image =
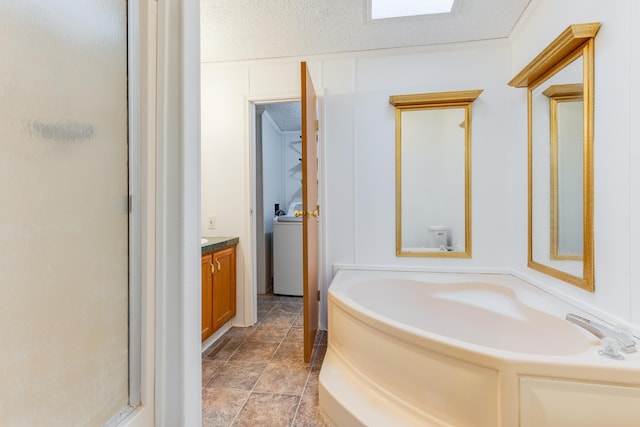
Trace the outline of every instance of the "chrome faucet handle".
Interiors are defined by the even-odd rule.
[[[567,320],[589,331],[601,339],[606,338],[612,338],[617,340],[622,345],[620,350],[624,353],[632,353],[636,351],[636,343],[631,336],[614,330],[604,325],[577,315],[571,313],[566,315],[566,320]]]

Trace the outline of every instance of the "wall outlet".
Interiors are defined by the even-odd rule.
[[[215,229],[216,227],[216,217],[214,216],[209,216],[208,219],[208,229]]]

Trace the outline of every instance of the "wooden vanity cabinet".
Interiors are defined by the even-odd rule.
[[[213,276],[213,305],[212,309],[213,325],[214,332],[235,316],[236,312],[236,265],[235,246],[233,246],[213,253],[213,263],[216,268],[216,272]]]
[[[202,305],[202,341],[203,341],[213,334],[213,316],[212,312],[213,300],[213,276],[214,272],[213,253],[202,255],[201,263],[202,285],[201,297]]]
[[[235,245],[202,256],[202,342],[206,339],[236,315],[236,256]]]

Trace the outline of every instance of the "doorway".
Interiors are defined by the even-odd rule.
[[[252,179],[255,195],[255,238],[256,244],[254,252],[255,260],[256,294],[274,293],[274,274],[281,268],[275,265],[279,257],[287,256],[287,248],[291,243],[283,244],[279,243],[276,249],[285,247],[274,253],[274,228],[278,234],[279,225],[274,224],[274,217],[286,214],[292,203],[301,202],[302,196],[301,180],[302,176],[301,160],[302,156],[301,137],[301,104],[299,100],[287,100],[255,104],[255,117],[253,129],[255,161],[255,173]],[[302,295],[302,277],[300,278],[298,297]],[[288,268],[297,269],[296,263],[290,262]],[[297,224],[287,224],[288,229],[294,229]],[[298,254],[302,252],[302,243],[300,239]],[[295,289],[291,294],[296,295]]]

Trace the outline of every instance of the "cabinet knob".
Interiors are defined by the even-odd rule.
[[[211,262],[210,261],[211,271],[212,274],[215,273],[215,268],[213,263]]]
[[[219,260],[217,258],[216,261],[218,269],[218,272],[220,272],[221,266],[221,264]]]

